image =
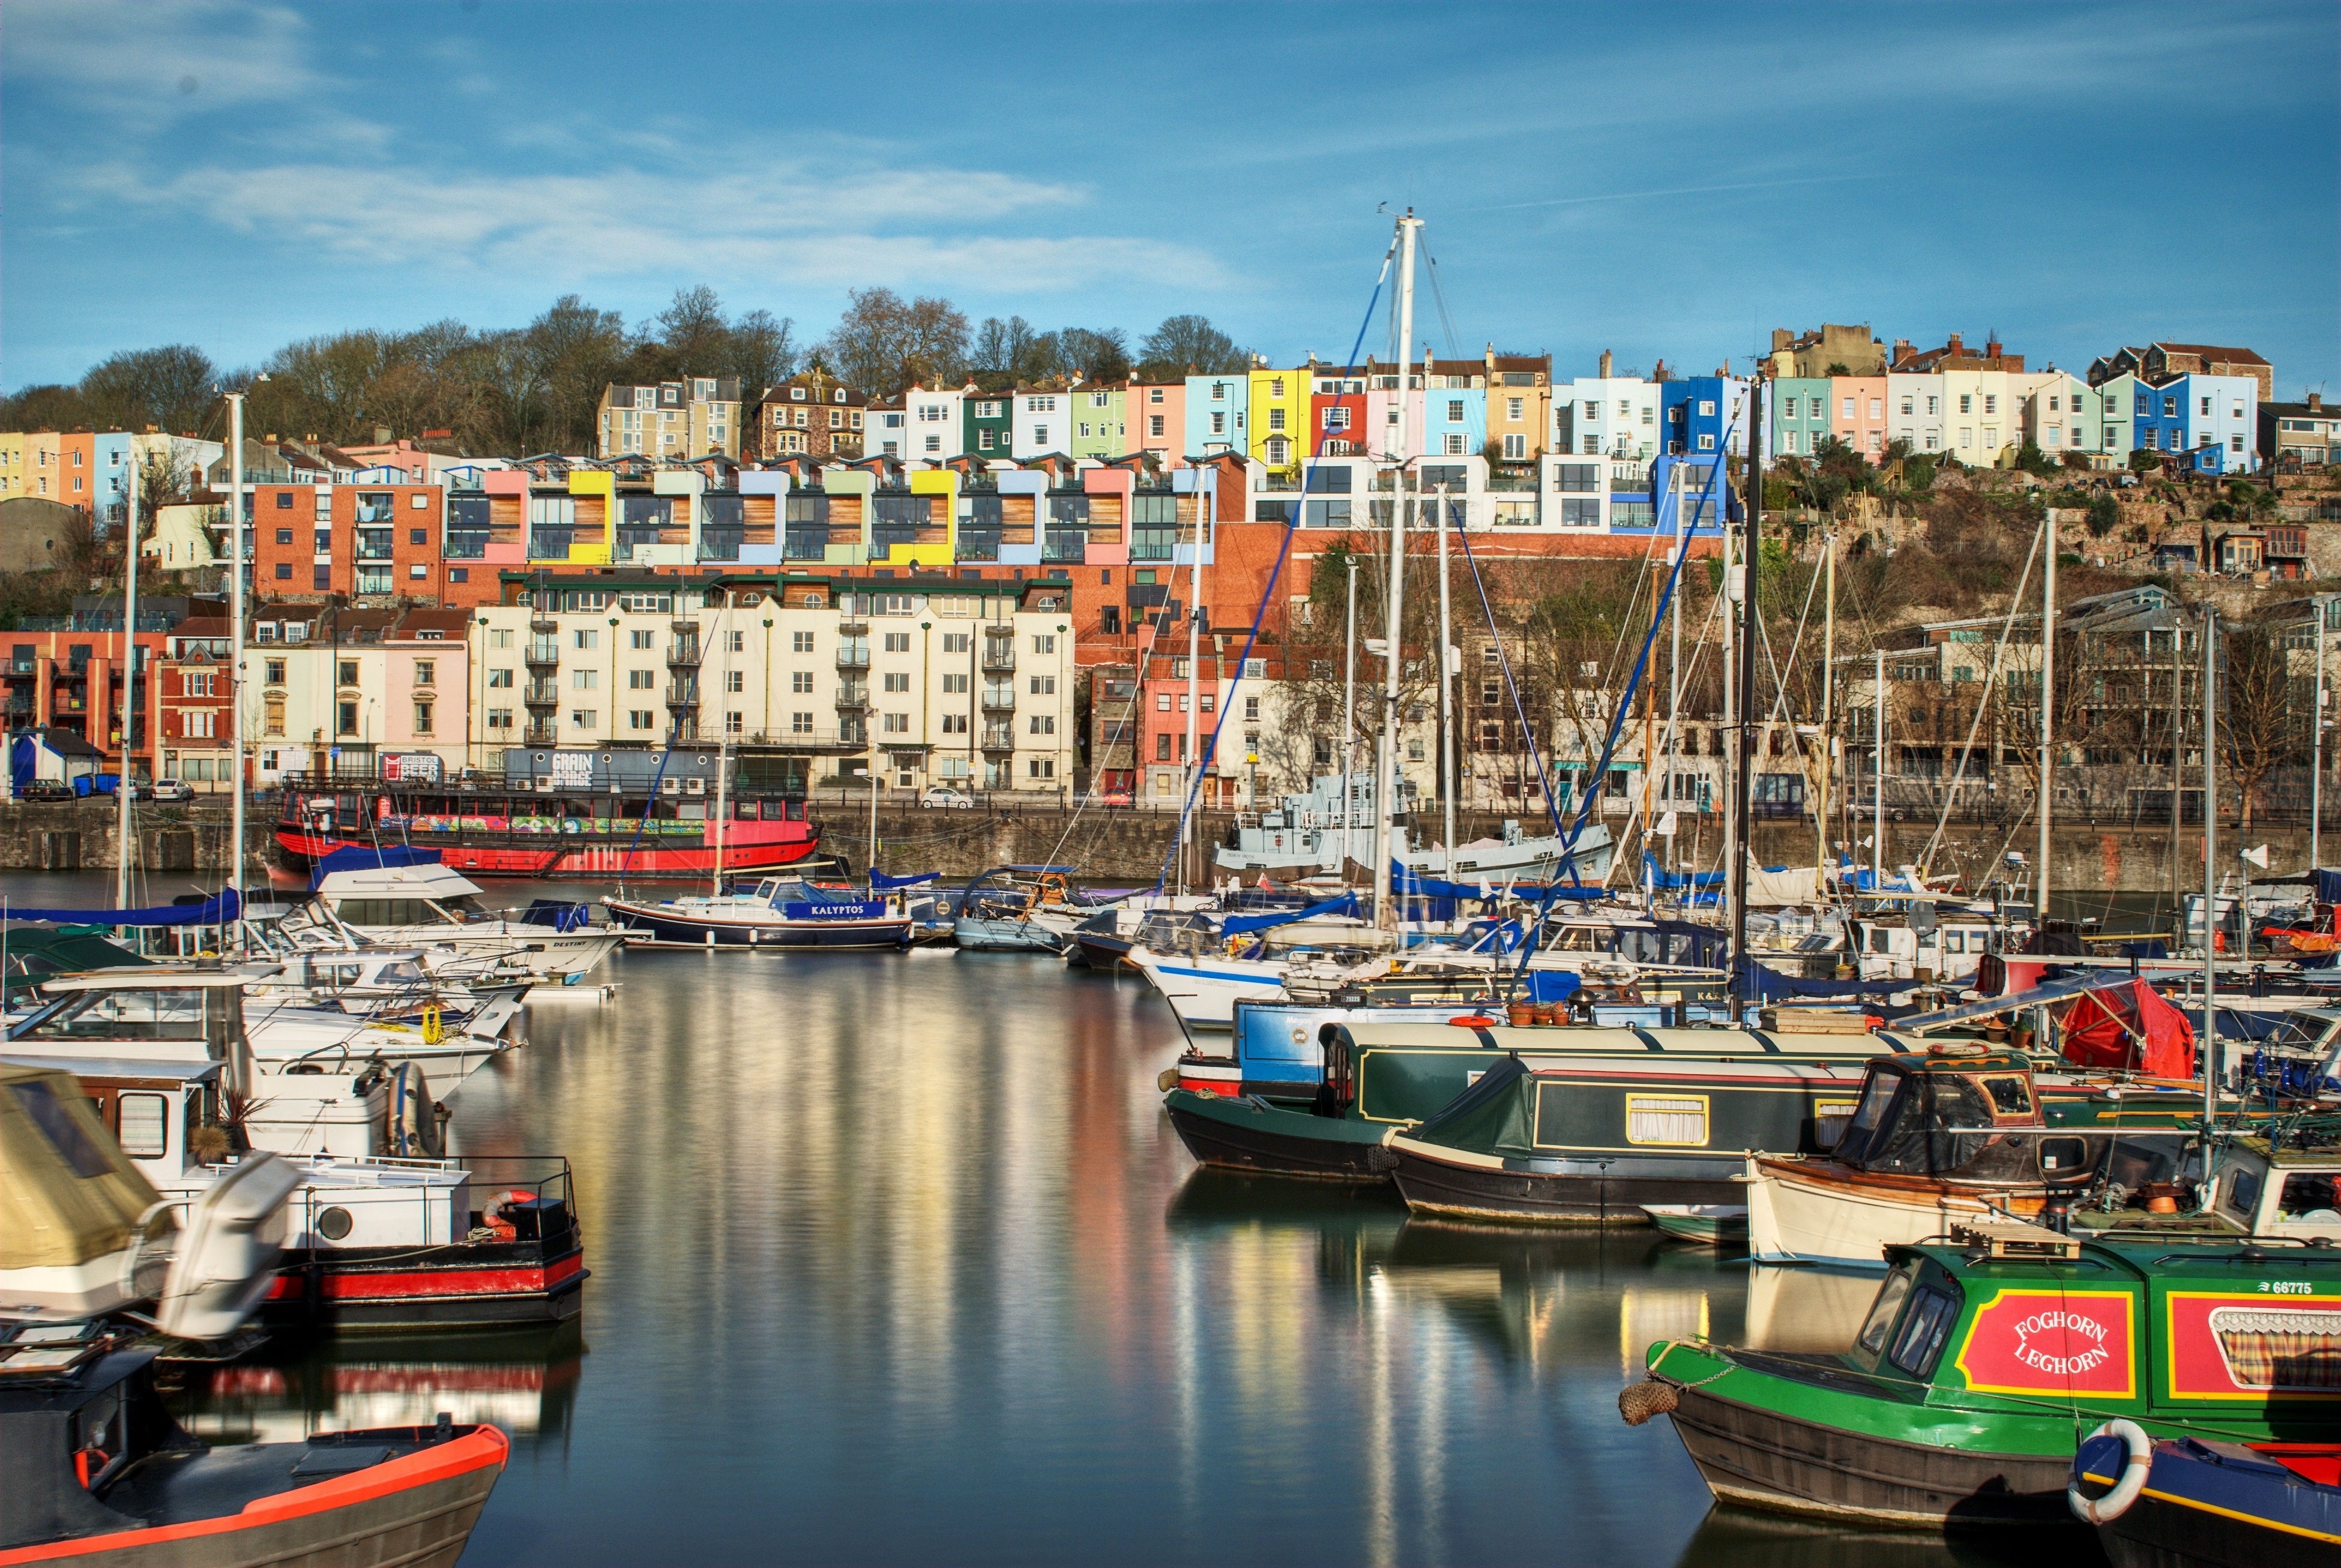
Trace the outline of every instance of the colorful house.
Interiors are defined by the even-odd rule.
[[[1267,460],[1248,444],[1248,416],[1253,398],[1253,380],[1243,372],[1186,378],[1184,398],[1185,432],[1182,455],[1203,456],[1230,452]]]
[[[1249,422],[1248,447],[1242,447],[1253,460],[1278,472],[1289,472],[1315,448],[1310,403],[1315,368],[1311,365],[1287,370],[1255,367],[1249,374]]]
[[[1480,454],[1488,442],[1488,398],[1486,365],[1480,361],[1431,360],[1428,365],[1427,384],[1424,392],[1424,445],[1411,450],[1427,455],[1458,457]]]
[[[1159,453],[1165,466],[1195,449],[1187,446],[1186,415],[1187,382],[1183,380],[1145,383],[1133,377],[1126,396],[1127,418],[1131,432],[1124,442],[1124,451]]]
[[[1109,461],[1121,456],[1126,449],[1127,389],[1126,383],[1076,382],[1066,395],[1070,406],[1067,420],[1071,441],[1062,448],[1076,458]]]
[[[1834,432],[1830,402],[1831,383],[1828,378],[1779,377],[1771,382],[1765,428],[1767,456],[1808,457],[1818,450],[1819,442]]]
[[[1007,391],[978,392],[970,388],[961,395],[961,443],[959,451],[985,461],[1007,460],[1012,451],[1013,394]]]

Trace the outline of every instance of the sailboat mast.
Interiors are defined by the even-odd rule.
[[[1655,901],[1654,878],[1648,869],[1659,767],[1656,755],[1656,682],[1647,681],[1644,691],[1644,730],[1642,752],[1644,780],[1640,847],[1646,868],[1644,877],[1645,909],[1653,908]],[[1653,633],[1660,609],[1659,598],[1664,574],[1652,573],[1650,614]]]
[[[2053,778],[2055,764],[2054,727],[2057,541],[2057,524],[2048,522],[2043,593],[2041,659],[2040,759],[2037,801],[2037,852],[2036,909],[2043,931],[2049,913]]]
[[[1740,723],[1735,749],[1739,763],[1736,848],[1730,868],[1734,923],[1731,950],[1735,966],[1734,988],[1744,983],[1738,970],[1751,966],[1747,957],[1748,868],[1751,856],[1757,707],[1757,663],[1759,652],[1758,584],[1762,489],[1756,401],[1762,382],[1751,380],[1747,396],[1748,432],[1743,467],[1743,571],[1738,708]],[[1716,461],[1719,466],[1728,461],[1732,429],[1728,423]],[[1718,505],[1728,504],[1728,490],[1719,483],[1715,486]]]
[[[1188,609],[1187,690],[1184,700],[1186,721],[1182,755],[1184,781],[1181,801],[1191,802],[1196,789],[1200,759],[1197,754],[1200,633],[1201,620],[1200,603],[1190,602]],[[1182,805],[1177,849],[1177,891],[1183,895],[1187,883],[1189,849],[1186,809]],[[1190,567],[1190,601],[1196,600],[1194,569]]]
[[[1828,864],[1828,809],[1833,780],[1836,739],[1834,700],[1834,627],[1836,559],[1834,529],[1825,533],[1825,574],[1824,690],[1821,708],[1820,772],[1818,797],[1815,810],[1817,872],[1824,872]]]
[[[235,895],[240,947],[243,921],[245,817],[242,681],[244,626],[244,393],[230,394],[231,497],[229,531],[230,563],[231,654],[227,674],[233,758],[230,886]]]
[[[1357,576],[1359,562],[1353,548],[1344,551],[1348,571],[1345,674],[1342,726],[1342,855],[1344,862],[1354,856],[1353,822],[1355,743],[1354,712],[1356,688],[1357,622]]]
[[[2217,625],[2216,606],[2207,599],[2203,607],[2203,736],[2204,818],[2203,1026],[2200,1040],[2204,1096],[2203,1157],[2205,1179],[2210,1176],[2213,1157],[2210,1136],[2218,1057],[2216,1027],[2216,882],[2217,878],[2216,765],[2217,710],[2216,653]],[[2248,908],[2242,925],[2248,933]]]
[[[1667,729],[1669,755],[1682,747],[1682,732],[1679,727],[1681,690],[1680,640],[1682,610],[1682,596],[1679,587],[1670,599],[1669,672],[1669,713]],[[1685,545],[1681,516],[1678,507],[1673,550],[1668,566],[1679,585],[1679,568]],[[1669,870],[1679,868],[1674,849],[1677,839],[1670,836],[1667,841],[1667,860]],[[1674,770],[1669,767],[1670,779]]]
[[[136,659],[135,632],[140,467],[134,444],[128,481],[125,516],[123,680],[123,701],[117,716],[122,727],[122,758],[117,783],[116,908],[128,909],[133,845],[132,779],[132,748],[137,708],[135,690]]]
[[[729,718],[721,732],[717,799],[711,896],[721,898],[722,868],[729,814],[728,802],[728,783],[731,768]],[[730,686],[730,650],[728,637],[725,642],[726,690]],[[717,625],[720,630],[722,617],[719,614]]]
[[[1422,225],[1410,210],[1398,221],[1401,253],[1397,393],[1400,413],[1391,453],[1395,469],[1385,612],[1385,673],[1382,726],[1377,747],[1375,867],[1376,920],[1395,932],[1399,928],[1391,900],[1391,865],[1399,848],[1394,797],[1402,654],[1401,639],[1405,530],[1409,505],[1406,405],[1410,380],[1414,276],[1418,232]]]
[[[1455,743],[1455,708],[1452,690],[1455,658],[1450,640],[1448,486],[1442,482],[1438,494],[1438,549],[1439,617],[1439,679],[1440,736],[1440,767],[1444,783],[1443,842],[1445,849],[1444,872],[1452,879],[1457,831],[1457,756]]]
[[[1873,694],[1875,740],[1873,775],[1872,849],[1873,891],[1882,891],[1884,802],[1883,796],[1886,754],[1886,689],[1884,650],[1880,648],[1874,650],[1875,663]]]

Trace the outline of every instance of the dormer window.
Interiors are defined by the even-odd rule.
[[[793,387],[789,390],[792,401],[804,401],[806,397],[805,388],[801,387]]]
[[[846,397],[845,391],[841,386],[833,392],[833,401],[839,403],[844,403]]]

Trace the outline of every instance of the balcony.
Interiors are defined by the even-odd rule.
[[[558,622],[548,616],[538,615],[532,618],[527,628],[533,636],[542,638],[556,637],[559,630]]]
[[[858,612],[845,612],[841,614],[836,629],[841,637],[850,639],[867,638],[870,629],[866,617]]]
[[[1012,685],[1005,686],[990,686],[985,689],[981,700],[981,708],[987,713],[1006,712],[1012,711],[1015,706],[1015,696]]]
[[[549,747],[558,744],[558,727],[556,721],[531,722],[523,731],[523,744],[531,747]]]
[[[1012,728],[1006,726],[986,726],[981,739],[981,749],[987,753],[1009,753],[1015,749],[1015,741]]]
[[[867,686],[848,686],[840,688],[833,705],[842,712],[852,712],[864,711],[868,709],[870,700]]]
[[[533,707],[557,706],[560,700],[557,682],[551,680],[532,680],[525,685],[523,695],[524,704]]]
[[[682,709],[694,710],[699,706],[700,699],[695,680],[686,681],[671,681],[666,690],[665,705],[672,709]]]
[[[533,638],[528,643],[524,656],[525,662],[532,667],[557,666],[561,660],[558,640],[551,638]]]
[[[865,670],[870,667],[870,650],[865,643],[842,644],[836,651],[836,667],[840,669]]]
[[[984,672],[1012,674],[1016,668],[1015,653],[1012,643],[1003,640],[995,640],[987,642],[981,660],[981,668]]]
[[[678,639],[671,644],[666,653],[666,663],[670,669],[695,669],[702,663],[702,651],[697,638]]]

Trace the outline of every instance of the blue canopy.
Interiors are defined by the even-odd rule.
[[[441,863],[441,850],[434,849],[421,849],[394,845],[391,846],[346,846],[333,851],[313,865],[309,884],[310,891],[316,891],[325,876],[339,872],[366,869],[391,868]]]
[[[1909,991],[1918,982],[1911,980],[1881,979],[1869,981],[1827,979],[1812,980],[1788,977],[1750,959],[1743,965],[1742,975],[1753,981],[1752,991],[1757,998],[1771,1000],[1788,999],[1822,1000],[1835,998],[1863,1000],[1884,997],[1898,991]]]
[[[870,883],[873,889],[892,889],[915,886],[936,879],[941,873],[931,872],[896,877],[873,871],[870,875]]]
[[[1392,889],[1397,896],[1476,900],[1495,897],[1499,888],[1499,881],[1492,878],[1487,884],[1477,883],[1461,883],[1420,874],[1394,859],[1392,863]]]
[[[1355,893],[1345,893],[1339,897],[1300,908],[1260,915],[1229,917],[1220,925],[1220,934],[1231,936],[1264,929],[1303,919],[1321,916],[1355,915],[1358,911],[1358,900]]]
[[[2341,903],[2341,871],[2317,868],[2312,873],[2316,901],[2323,903]]]
[[[8,919],[105,927],[135,927],[147,928],[217,925],[235,920],[241,913],[236,893],[231,888],[199,903],[125,909],[6,908],[5,914]]]

